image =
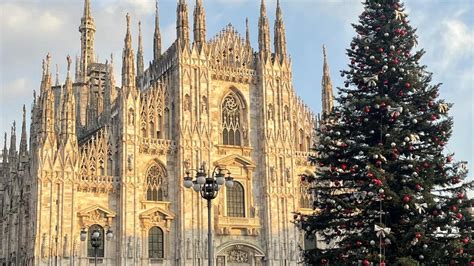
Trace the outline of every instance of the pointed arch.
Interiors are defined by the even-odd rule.
[[[148,168],[146,172],[145,184],[146,194],[146,201],[163,201],[167,194],[167,173],[165,167],[161,163],[154,161]]]
[[[244,145],[245,136],[244,135],[247,122],[247,118],[246,113],[247,109],[245,100],[239,91],[235,88],[231,88],[229,92],[224,96],[221,105],[221,124],[222,132],[221,130],[222,143],[223,145],[240,146]]]

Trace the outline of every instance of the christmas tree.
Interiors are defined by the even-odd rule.
[[[452,154],[444,154],[443,150],[452,133],[453,119],[447,114],[452,105],[438,99],[440,84],[431,84],[432,75],[419,62],[424,50],[414,51],[417,41],[415,30],[410,26],[402,4],[397,0],[365,0],[365,11],[360,15],[359,23],[354,25],[357,35],[352,41],[347,52],[350,59],[349,69],[340,73],[345,79],[345,88],[339,88],[338,106],[331,115],[325,118],[325,124],[318,131],[320,140],[315,157],[309,158],[317,167],[317,175],[302,176],[303,180],[313,183],[315,215],[296,214],[295,221],[309,238],[317,233],[327,244],[326,248],[306,250],[303,254],[305,262],[316,265],[474,265],[472,245],[472,217],[467,208],[471,203],[466,197],[466,190],[473,188],[473,183],[463,182],[467,174],[466,162],[455,162]]]

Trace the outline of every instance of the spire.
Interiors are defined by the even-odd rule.
[[[84,12],[79,29],[79,31],[81,34],[81,49],[80,72],[80,76],[83,82],[85,82],[87,78],[87,71],[89,63],[94,63],[95,60],[94,55],[94,36],[96,30],[94,20],[91,13],[90,0],[84,0]]]
[[[75,131],[76,124],[76,111],[75,96],[73,90],[73,86],[71,76],[71,70],[72,59],[68,54],[67,59],[67,75],[65,84],[64,95],[62,98],[61,114],[61,140],[64,144],[70,136],[76,136],[76,129]]]
[[[202,2],[202,0],[196,0],[196,3],[194,11],[194,42],[200,50],[202,47],[206,42],[206,22],[205,11]]]
[[[322,88],[322,107],[323,119],[330,114],[333,110],[334,106],[334,102],[333,89],[329,71],[329,67],[327,58],[326,49],[324,45],[323,44],[323,49],[324,63],[323,67]]]
[[[22,127],[20,145],[20,157],[24,157],[27,156],[28,151],[27,150],[27,141],[26,122],[26,108],[24,104],[23,106],[23,110]]]
[[[275,34],[274,39],[275,55],[277,56],[282,60],[286,58],[287,51],[286,48],[286,34],[285,29],[282,12],[280,4],[280,0],[277,0],[276,16],[275,25]]]
[[[159,9],[158,0],[156,2],[155,27],[154,40],[154,59],[156,62],[161,55],[161,36],[159,22]]]
[[[179,0],[177,8],[177,38],[181,43],[182,47],[189,43],[189,19],[188,8],[185,0]]]
[[[143,48],[142,35],[141,26],[141,22],[139,21],[138,25],[139,31],[138,42],[137,61],[137,77],[142,77],[144,73],[144,61]]]
[[[127,29],[125,39],[125,46],[123,50],[123,54],[122,57],[123,61],[122,66],[122,85],[124,93],[130,92],[134,91],[136,87],[135,84],[136,81],[135,70],[134,54],[132,46],[132,41],[130,29],[130,16],[127,12],[126,18],[127,22]]]
[[[104,114],[103,116],[107,123],[109,119],[111,111],[111,90],[112,92],[111,84],[112,84],[110,71],[111,73],[112,69],[112,68],[109,64],[107,59],[106,64],[105,83],[103,104],[104,106]]]
[[[44,132],[46,134],[54,134],[55,125],[54,114],[54,94],[51,88],[51,77],[50,68],[51,56],[48,52],[46,59],[46,65],[43,77],[40,99],[40,105],[41,105],[39,109],[42,113],[41,118],[42,116],[41,127],[41,132]]]
[[[250,36],[249,21],[248,16],[246,19],[246,43],[249,48],[251,45],[250,40]]]
[[[261,4],[259,22],[259,50],[264,59],[268,58],[271,52],[270,45],[270,44],[269,22],[267,17],[266,12],[265,0],[261,0]]]
[[[16,147],[16,123],[14,120],[11,129],[10,147],[9,150],[9,162],[11,162],[15,161],[17,156]]]
[[[4,146],[2,154],[2,162],[4,170],[4,174],[6,174],[6,169],[8,169],[8,156],[7,139],[7,132],[5,132],[4,137]]]

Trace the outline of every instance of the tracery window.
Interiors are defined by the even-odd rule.
[[[147,172],[146,177],[147,200],[150,201],[163,201],[163,186],[165,181],[165,177],[166,177],[165,171],[161,166],[157,165],[154,165],[149,168]]]
[[[104,232],[104,228],[99,225],[95,224],[89,227],[87,245],[87,256],[90,257],[94,257],[95,255],[95,249],[92,245],[92,242],[91,235],[95,230],[99,231],[100,235],[100,245],[97,249],[97,257],[101,257],[100,258],[104,257],[104,251],[105,243],[104,239],[105,237]]]
[[[161,228],[154,226],[156,227],[152,227],[149,231],[148,240],[148,254],[149,258],[155,259],[164,258],[164,237],[163,232]]]
[[[223,133],[222,131],[223,143],[225,145],[230,145],[241,146],[242,142],[242,119],[242,106],[240,101],[235,93],[231,93],[225,97],[222,106],[222,123]]]
[[[227,197],[226,201],[227,205],[227,216],[234,217],[245,217],[245,209],[244,190],[243,185],[236,181],[235,180],[234,185],[232,188],[227,188]]]

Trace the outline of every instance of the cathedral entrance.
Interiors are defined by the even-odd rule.
[[[233,241],[225,243],[216,249],[216,266],[242,266],[246,265],[259,266],[263,265],[263,261],[264,255],[263,251],[258,247],[252,244],[245,242],[239,242]]]

